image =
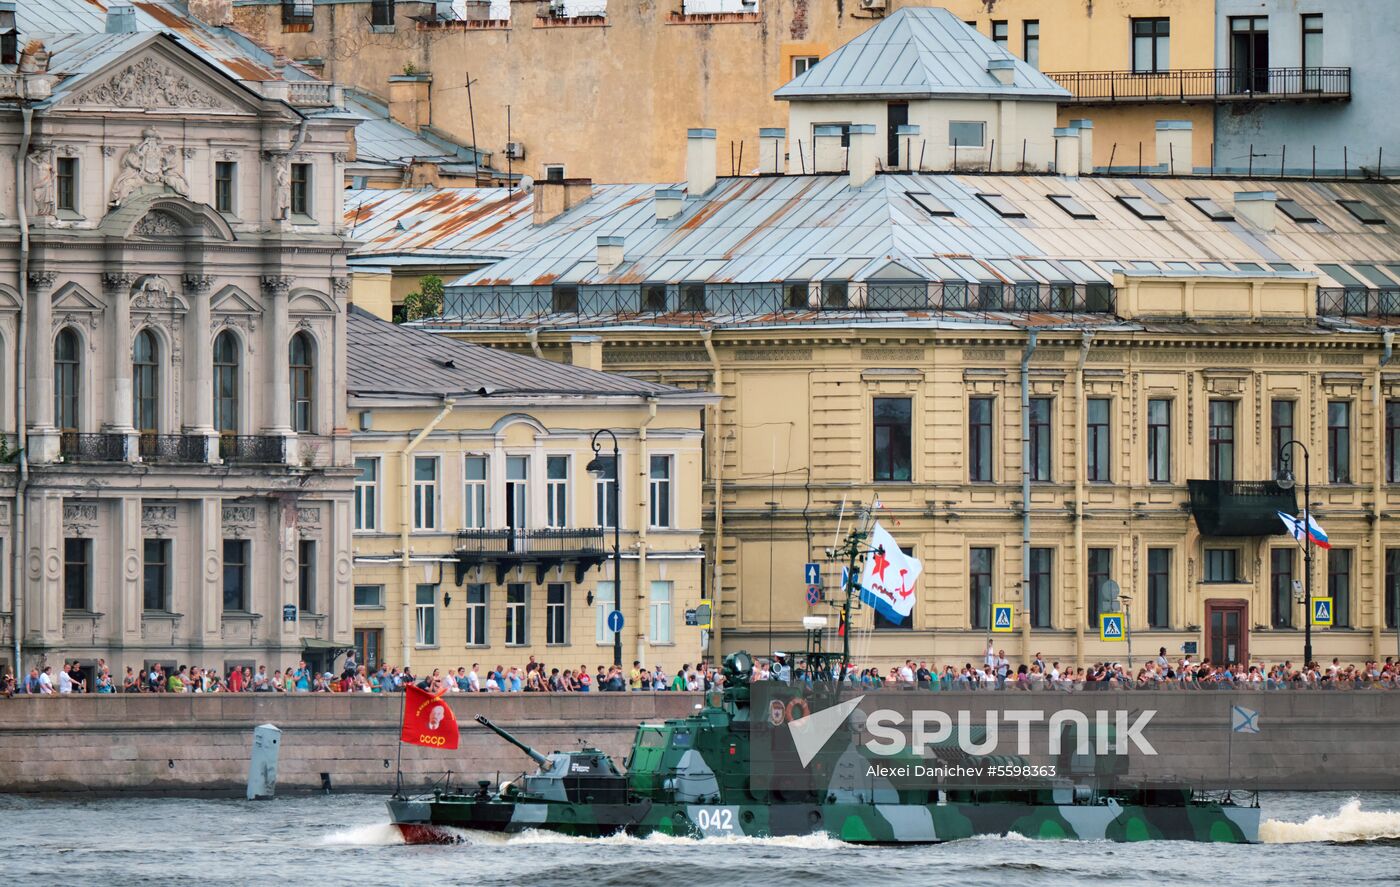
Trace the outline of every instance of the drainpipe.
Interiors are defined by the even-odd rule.
[[[10,535],[12,608],[11,615],[15,678],[22,685],[26,675],[22,660],[22,647],[24,596],[27,585],[23,576],[25,539],[26,501],[29,470],[27,455],[27,367],[26,344],[29,311],[27,305],[27,284],[30,242],[26,202],[27,186],[27,158],[32,132],[32,109],[26,104],[21,107],[22,135],[16,161],[16,199],[20,238],[17,287],[19,306],[15,369],[13,377],[16,381],[15,424],[18,452],[17,481]]]
[[[1385,553],[1382,537],[1381,519],[1386,466],[1378,465],[1373,478],[1373,512],[1371,526],[1371,535],[1376,581],[1374,586],[1377,591],[1378,617],[1373,621],[1372,634],[1372,657],[1378,661],[1381,657],[1381,643],[1386,614],[1378,611],[1384,611]],[[1382,334],[1383,353],[1379,358],[1372,389],[1377,440],[1383,444],[1385,424],[1385,404],[1382,396],[1383,370],[1391,361],[1395,332],[1386,328]],[[1397,623],[1397,655],[1400,655],[1400,623]]]
[[[1074,538],[1076,565],[1082,583],[1087,589],[1087,578],[1083,530],[1085,489],[1082,463],[1075,469],[1075,493]],[[1078,397],[1076,427],[1076,438],[1082,441],[1085,433],[1084,423],[1087,407],[1084,376],[1085,366],[1094,335],[1094,331],[1084,330],[1082,334],[1081,345],[1076,371],[1076,391]],[[1084,663],[1085,609],[1078,605],[1072,617],[1075,625],[1075,647],[1076,667],[1082,667]]]
[[[1029,661],[1031,655],[1030,598],[1030,565],[1031,527],[1030,507],[1031,491],[1031,451],[1029,405],[1029,363],[1038,345],[1038,330],[1030,329],[1020,363],[1021,427],[1022,456],[1021,477],[1022,512],[1022,576],[1021,580],[1022,642],[1023,661]],[[989,599],[986,621],[989,639],[992,625],[991,601]]]
[[[538,336],[539,332],[538,327],[531,327],[527,332],[527,339],[533,352],[534,356],[540,359],[546,359],[539,344]]]
[[[648,504],[650,495],[643,494],[638,497],[640,512],[637,535],[638,565],[636,586],[638,591],[635,614],[639,631],[635,633],[637,646],[634,658],[641,661],[644,668],[649,665],[645,656],[644,632],[640,630],[644,624],[643,619],[649,594],[647,554],[648,549],[647,530],[649,523]],[[648,492],[649,462],[649,452],[647,438],[648,426],[655,420],[657,413],[657,401],[650,396],[646,400],[649,414],[639,427],[638,465],[639,492],[644,493]]]
[[[723,473],[724,467],[723,436],[721,432],[723,408],[721,403],[715,405],[713,421],[708,425],[706,432],[717,445],[709,448],[715,457],[710,473],[713,482],[714,496],[714,511],[712,557],[712,580],[710,586],[710,596],[712,611],[709,649],[705,651],[717,660],[720,654],[721,622],[719,615],[723,576],[722,566],[724,546],[723,521]],[[713,393],[722,395],[721,374],[721,365],[712,341],[712,329],[704,329],[703,334],[703,343],[711,364]]]
[[[410,554],[410,531],[412,524],[411,480],[412,472],[412,454],[421,443],[454,409],[455,401],[450,398],[444,398],[441,410],[406,446],[401,452],[400,479],[400,541],[402,661],[402,666],[409,666],[413,647],[412,614],[413,602],[410,593],[412,585]]]

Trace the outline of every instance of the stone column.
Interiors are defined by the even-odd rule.
[[[185,434],[204,436],[207,440],[207,458],[213,462],[218,456],[217,441],[213,424],[212,357],[212,341],[210,291],[214,279],[211,275],[185,274],[182,278],[182,288],[190,308],[185,327],[185,344],[183,360],[185,407],[183,411]]]
[[[269,640],[276,636],[276,643],[284,648],[299,647],[298,637],[300,617],[298,587],[298,550],[299,534],[297,516],[297,500],[289,496],[273,500],[276,512],[271,522],[276,529],[277,558],[277,581],[274,586],[278,590],[276,599],[270,601],[269,618],[275,619],[281,631],[276,634],[269,632]],[[283,621],[282,608],[288,605],[298,606],[298,621]]]
[[[139,495],[127,495],[117,501],[116,530],[112,537],[117,554],[116,580],[112,585],[113,598],[110,624],[114,627],[117,638],[124,644],[139,643],[141,636],[142,613],[144,609],[142,572],[143,550],[142,500]]]
[[[109,433],[126,435],[128,439],[126,452],[128,461],[136,461],[140,454],[135,438],[133,399],[133,362],[130,289],[135,275],[123,272],[103,273],[102,280],[109,311],[108,371],[109,381],[106,428]]]
[[[337,642],[350,643],[353,639],[353,609],[352,594],[353,572],[352,559],[353,551],[351,501],[342,496],[331,500],[324,508],[329,508],[329,518],[326,537],[330,542],[330,558],[332,574],[329,582],[322,583],[322,588],[329,596],[329,605],[321,608],[330,618],[329,639]]]
[[[26,514],[27,562],[26,571],[28,579],[26,585],[25,632],[28,642],[41,641],[56,645],[61,643],[63,622],[62,577],[63,499],[59,492],[46,492],[31,499]]]
[[[54,461],[58,453],[58,440],[54,414],[53,335],[52,290],[57,278],[56,272],[46,270],[28,273],[29,305],[25,307],[30,313],[28,352],[28,395],[27,408],[29,424],[28,459],[35,463],[48,463]]]
[[[297,461],[290,415],[289,351],[289,323],[288,292],[293,278],[286,275],[265,275],[262,279],[262,290],[265,304],[271,309],[265,351],[268,363],[264,395],[265,435],[283,437],[285,441],[284,459],[290,465]]]
[[[180,587],[176,586],[174,604],[176,610],[189,613],[189,639],[192,644],[217,648],[221,636],[222,620],[222,542],[223,532],[221,499],[213,496],[192,502],[195,512],[190,571],[193,581],[188,584],[190,598],[186,601],[180,600]]]

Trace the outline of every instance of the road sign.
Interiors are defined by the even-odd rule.
[[[807,562],[804,568],[804,584],[808,586],[820,586],[822,582],[820,564],[815,562]]]
[[[1013,632],[1014,616],[1014,604],[1007,603],[1005,604],[993,604],[992,631],[1007,633]]]
[[[692,608],[685,610],[684,618],[685,618],[685,626],[696,626],[698,623],[696,610]]]
[[[843,566],[841,570],[841,587],[843,591],[850,583],[850,570],[849,566]]]
[[[296,604],[287,604],[283,606],[283,618],[284,622],[296,622],[298,619],[298,608]]]
[[[712,626],[712,601],[708,599],[701,599],[695,609],[696,619],[696,625],[703,629],[710,629]]]
[[[1100,638],[1104,641],[1125,641],[1124,616],[1120,613],[1106,613],[1100,615]]]
[[[624,621],[623,614],[617,610],[612,610],[607,615],[606,620],[606,624],[609,631],[615,633],[619,632],[623,629]]]
[[[1311,621],[1313,625],[1322,626],[1331,626],[1334,621],[1333,597],[1316,597],[1312,599],[1311,614]]]
[[[821,588],[818,586],[808,586],[806,593],[806,597],[808,605],[815,605],[821,600]]]

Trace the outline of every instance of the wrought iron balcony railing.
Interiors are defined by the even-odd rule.
[[[549,569],[568,563],[575,564],[576,581],[581,581],[589,568],[603,563],[610,554],[604,538],[608,531],[602,528],[559,529],[555,528],[535,529],[466,529],[458,531],[456,538],[458,569],[457,582],[461,584],[466,570],[480,565],[495,564],[498,584],[504,583],[506,572],[524,563],[533,563],[536,567],[536,582],[540,583]]]
[[[1277,512],[1297,513],[1297,497],[1294,489],[1283,490],[1275,481],[1244,481],[1188,480],[1190,509],[1202,535],[1217,537],[1263,536],[1280,534],[1285,531]]]
[[[1319,287],[1317,293],[1319,315],[1326,317],[1400,317],[1400,288],[1390,288],[1378,289],[1358,287]]]
[[[127,458],[127,435],[117,433],[88,433],[64,432],[60,434],[60,453],[67,462],[124,462]]]
[[[1148,72],[1120,71],[1055,72],[1045,75],[1072,92],[1070,102],[1080,104],[1165,102],[1300,100],[1347,100],[1351,94],[1351,69],[1347,67],[1231,68],[1158,71]]]
[[[174,463],[202,463],[207,461],[207,439],[202,435],[168,435],[143,433],[138,437],[139,455],[143,462]]]
[[[278,436],[222,435],[219,439],[219,452],[223,462],[236,464],[280,464],[285,462],[285,438]]]

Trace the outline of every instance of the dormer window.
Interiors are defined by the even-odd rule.
[[[1151,221],[1158,221],[1165,220],[1165,215],[1151,203],[1143,197],[1126,195],[1118,195],[1115,199],[1141,219]]]
[[[1025,214],[1013,203],[1001,195],[994,193],[977,193],[977,198],[1004,218],[1024,218]]]

